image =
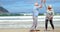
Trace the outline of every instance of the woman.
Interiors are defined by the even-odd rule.
[[[49,5],[47,8],[46,16],[45,23],[45,29],[47,30],[48,21],[49,21],[51,25],[53,30],[54,30],[53,19],[54,12],[53,11],[52,5]]]

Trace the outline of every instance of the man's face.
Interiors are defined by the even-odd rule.
[[[39,6],[38,3],[35,3],[35,6]]]

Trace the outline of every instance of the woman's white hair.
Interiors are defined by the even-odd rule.
[[[52,8],[52,5],[48,5],[48,6]]]

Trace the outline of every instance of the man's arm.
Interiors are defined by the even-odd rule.
[[[43,3],[46,3],[46,0],[43,0]]]
[[[41,0],[41,2],[39,6],[41,9],[43,5],[41,4],[45,4],[44,5],[47,9],[46,4],[46,0]]]
[[[41,5],[40,3],[39,8],[42,8],[42,4]]]
[[[47,9],[46,2],[46,0],[43,0],[43,3],[46,9]]]

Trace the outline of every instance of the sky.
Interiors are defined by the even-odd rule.
[[[34,3],[37,1],[35,0],[0,0],[0,6],[4,7],[6,9],[11,13],[20,13],[24,12],[28,13],[32,13],[34,5]],[[54,9],[54,10],[57,14],[58,11],[60,13],[59,9],[60,11],[60,0],[46,0],[46,5],[52,5]],[[46,8],[43,4],[43,7],[41,8],[39,12],[41,13],[45,13],[46,12]],[[40,5],[40,1],[42,0],[37,0]]]

